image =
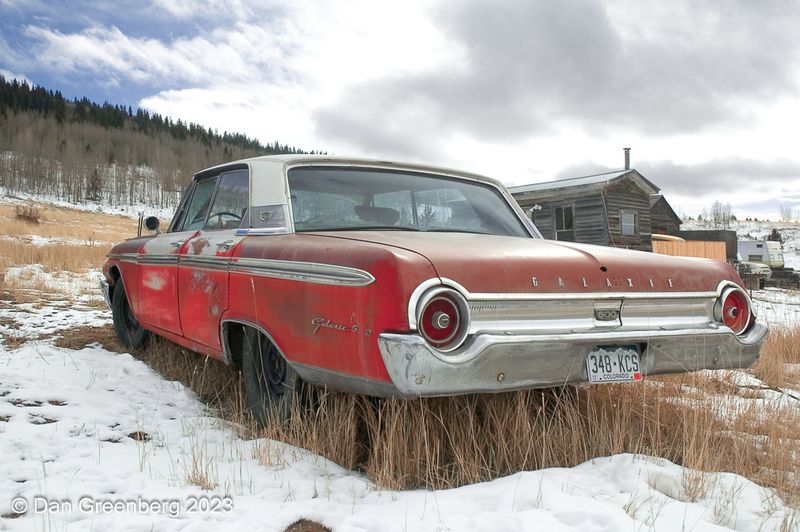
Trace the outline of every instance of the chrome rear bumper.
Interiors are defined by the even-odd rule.
[[[482,334],[476,336],[469,345],[452,354],[442,354],[431,347],[417,334],[380,334],[379,345],[383,360],[391,378],[400,395],[407,397],[453,395],[473,393],[500,392],[521,389],[550,387],[587,381],[586,356],[597,345],[639,344],[642,348],[640,361],[644,375],[686,372],[704,369],[748,368],[757,358],[768,328],[756,323],[746,335],[738,337],[728,328],[619,332],[612,331],[568,334],[504,335]]]

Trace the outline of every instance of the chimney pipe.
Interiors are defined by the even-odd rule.
[[[630,152],[631,148],[629,147],[625,147],[624,149],[623,147],[624,153],[624,169],[629,171],[630,167]]]

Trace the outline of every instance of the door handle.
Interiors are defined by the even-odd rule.
[[[180,241],[176,241],[170,242],[170,246],[174,247],[175,248],[180,248],[183,244],[186,241],[184,240],[178,240]]]

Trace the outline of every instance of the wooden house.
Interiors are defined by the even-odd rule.
[[[682,221],[666,200],[662,194],[655,194],[650,197],[651,234],[676,235],[680,228]]]
[[[545,238],[648,251],[652,251],[651,232],[651,197],[659,193],[659,188],[633,168],[619,171],[508,188],[523,209],[531,215],[532,219]],[[660,213],[660,199],[653,202]],[[675,216],[667,224],[681,221]],[[659,225],[662,218],[657,215],[656,220]],[[673,216],[674,211],[667,205]]]

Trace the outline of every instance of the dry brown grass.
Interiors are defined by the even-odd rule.
[[[751,370],[755,376],[772,387],[781,388],[790,385],[799,385],[800,381],[798,369],[787,368],[787,364],[800,365],[800,328],[786,329],[777,329],[770,330],[770,334],[766,341],[760,358]]]
[[[105,325],[103,326],[94,326],[76,327],[71,329],[60,331],[53,335],[58,337],[53,343],[58,347],[69,349],[78,350],[93,344],[99,344],[104,348],[110,351],[117,352],[128,352],[119,342],[112,325]]]
[[[31,204],[23,206],[0,205],[0,234],[10,238],[0,240],[0,269],[31,264],[41,264],[46,271],[67,271],[79,273],[92,269],[99,269],[105,261],[105,257],[113,242],[120,240],[120,235],[134,236],[137,222],[128,218],[97,213],[90,213],[40,204]],[[35,211],[40,223],[34,224],[18,217],[18,208]],[[42,245],[32,244],[32,237],[41,237],[66,240],[68,242],[52,242]]]
[[[32,204],[18,205],[16,206],[15,211],[16,219],[24,223],[37,225],[43,221],[43,216],[40,208],[31,203]]]
[[[41,264],[44,270],[50,272],[65,271],[81,273],[91,269],[100,269],[105,261],[108,252],[111,246],[79,245],[73,244],[51,243],[44,245],[34,245],[18,240],[0,240],[0,266],[5,267],[32,264]]]
[[[92,241],[113,242],[120,240],[120,236],[135,236],[137,221],[128,217],[101,213],[81,211],[34,202],[29,205],[40,213],[40,224],[33,226],[17,219],[17,206],[11,205],[0,205],[0,234],[16,237],[34,235],[45,237]]]
[[[673,386],[608,385],[600,387],[569,388],[559,391],[528,391],[486,396],[469,396],[408,401],[376,399],[325,392],[317,407],[307,412],[296,412],[288,424],[269,427],[261,435],[273,440],[280,440],[327,457],[345,467],[362,470],[380,486],[395,489],[427,487],[441,489],[488,480],[519,471],[553,467],[570,467],[596,457],[630,453],[661,457],[698,471],[731,471],[773,488],[800,503],[800,487],[793,476],[800,451],[800,421],[794,409],[772,407],[765,416],[763,407],[753,406],[726,420],[716,414],[721,405],[674,402],[676,390]],[[699,498],[705,494],[702,474],[686,478],[687,498]],[[275,464],[277,449],[266,443],[259,448],[259,457],[264,463]]]

